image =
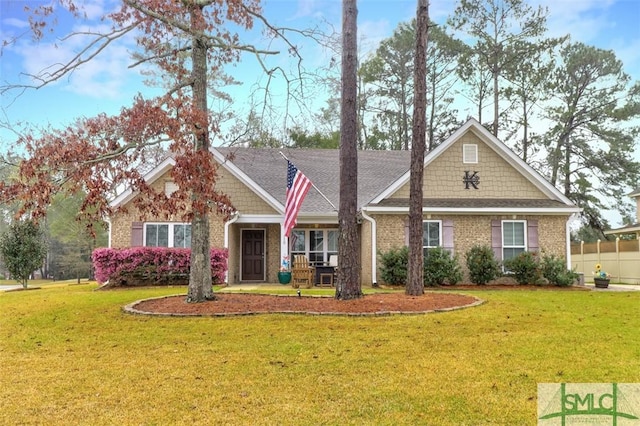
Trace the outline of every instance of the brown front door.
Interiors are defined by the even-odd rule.
[[[248,229],[242,231],[242,281],[259,281],[265,279],[264,272],[264,230],[256,230]]]

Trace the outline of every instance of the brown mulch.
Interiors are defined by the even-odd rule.
[[[308,297],[229,293],[217,292],[216,300],[199,303],[186,303],[184,295],[159,298],[139,301],[125,307],[125,311],[142,314],[215,316],[232,315],[244,315],[262,313],[342,314],[347,315],[384,315],[402,313],[419,313],[449,310],[481,304],[481,300],[472,296],[440,292],[430,292],[420,296],[410,296],[400,293],[366,295],[358,299],[344,301],[329,297]]]

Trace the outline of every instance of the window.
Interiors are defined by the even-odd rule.
[[[423,221],[423,252],[425,256],[428,250],[428,249],[437,247],[441,245],[442,238],[441,231],[441,221]]]
[[[474,164],[478,163],[478,149],[476,144],[463,144],[463,163],[468,164]]]
[[[170,247],[191,248],[191,224],[159,223],[146,223],[144,230],[144,245],[151,247]]]
[[[502,221],[502,261],[507,260],[515,257],[526,250],[526,243],[527,239],[526,232],[526,221]]]
[[[172,226],[174,231],[173,236],[173,247],[190,248],[191,240],[191,224],[176,224]]]
[[[319,264],[328,263],[330,255],[337,255],[338,251],[338,231],[335,229],[293,229],[290,239],[290,245],[291,257],[298,255],[305,255],[311,263]]]

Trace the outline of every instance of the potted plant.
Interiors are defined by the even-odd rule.
[[[610,274],[602,270],[602,266],[599,263],[595,265],[595,272],[593,272],[594,276],[594,283],[596,288],[608,288],[610,280]]]
[[[278,279],[280,284],[290,284],[292,276],[290,269],[290,262],[288,256],[284,256],[282,259],[280,269],[278,273]]]

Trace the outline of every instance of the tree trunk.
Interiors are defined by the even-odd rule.
[[[343,0],[342,45],[342,71],[340,149],[340,202],[338,215],[339,223],[339,236],[338,240],[339,260],[335,298],[345,300],[362,297],[360,276],[359,237],[357,218],[357,132],[357,16],[357,9],[356,0]]]
[[[403,142],[404,150],[409,150],[410,148],[409,144],[408,131],[409,124],[408,123],[407,100],[406,93],[405,84],[401,84],[401,105],[402,113],[401,121],[403,136]]]
[[[498,70],[494,69],[492,73],[493,75],[494,104],[494,114],[493,131],[493,135],[497,137],[498,136],[499,118],[499,80],[498,82],[499,75]],[[493,67],[497,67],[498,58],[495,58],[496,62]]]
[[[414,72],[414,100],[410,182],[409,238],[409,251],[408,274],[406,294],[415,296],[424,294],[423,267],[423,182],[424,168],[426,120],[426,51],[428,39],[428,27],[429,21],[428,0],[418,0],[417,13],[416,44],[416,50]]]
[[[187,300],[190,303],[214,299],[211,276],[209,230],[209,216],[207,211],[200,211],[194,208],[192,221],[190,273]],[[203,18],[201,7],[194,5],[191,15],[191,26],[195,29],[192,44],[192,56],[193,98],[194,108],[199,112],[198,121],[194,123],[195,141],[195,151],[209,152],[209,134],[207,102],[207,48],[205,42],[197,35]],[[195,205],[200,199],[201,195],[194,191],[191,198]]]
[[[570,197],[571,195],[571,146],[568,142],[565,147],[565,155],[563,169],[564,185],[564,190],[563,192],[565,196]]]
[[[528,152],[527,154],[529,144],[528,137],[528,119],[527,104],[527,100],[526,95],[523,99],[523,153],[522,157],[524,162],[526,163],[528,158]]]

